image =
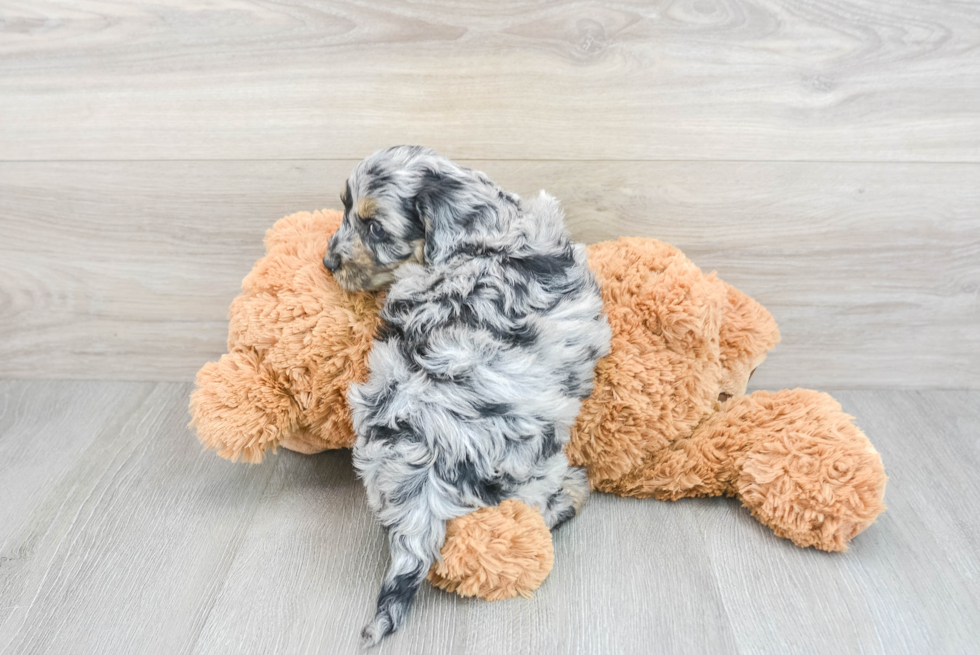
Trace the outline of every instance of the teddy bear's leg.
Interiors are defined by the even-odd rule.
[[[552,569],[554,556],[551,534],[539,510],[516,500],[507,500],[494,507],[483,508],[448,523],[441,559],[429,571],[428,578],[434,586],[464,596],[475,596],[490,600],[510,598],[519,595],[529,599],[533,591],[539,587]]]
[[[696,428],[691,437],[679,440],[653,456],[643,468],[618,481],[614,493],[670,500],[694,496],[736,495],[758,520],[798,545],[834,551],[845,550],[850,539],[866,528],[884,510],[883,499],[886,478],[879,454],[832,397],[814,391],[798,389],[771,393],[762,391],[720,402],[717,411]]]
[[[219,361],[209,363],[200,370],[196,378],[197,387],[191,396],[190,405],[192,416],[191,426],[196,427],[199,438],[203,444],[225,458],[253,463],[260,462],[265,451],[288,439],[297,426],[298,410],[286,390],[285,381],[262,363],[261,356],[253,351],[235,351],[222,356]]]
[[[801,547],[812,546],[827,551],[844,551],[851,539],[869,526],[884,509],[883,498],[887,479],[880,456],[864,434],[831,396],[811,390],[795,389],[773,393],[761,392],[737,399],[726,413],[734,411],[735,415],[723,421],[727,428],[754,432],[750,445],[741,462],[739,474],[734,483],[735,492],[756,518],[773,529],[778,536],[788,538]]]
[[[604,486],[601,490],[619,495],[646,498],[651,497],[661,500],[675,500],[690,497],[734,495],[735,491],[733,483],[738,476],[738,454],[746,449],[749,435],[739,430],[724,430],[720,434],[709,430],[720,415],[716,414],[696,427],[691,437],[677,440],[666,447],[655,451],[640,467]]]

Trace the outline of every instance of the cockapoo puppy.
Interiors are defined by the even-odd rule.
[[[570,467],[563,450],[582,401],[591,393],[594,366],[609,351],[610,330],[603,313],[599,287],[587,266],[584,246],[570,241],[557,200],[543,193],[530,202],[502,190],[482,173],[464,168],[426,148],[402,146],[376,152],[354,168],[343,193],[344,220],[329,244],[323,263],[347,291],[387,289],[382,325],[369,358],[370,380],[349,390],[355,433],[354,464],[365,484],[370,505],[387,530],[391,557],[377,603],[376,616],[362,631],[363,644],[370,647],[398,628],[443,544],[446,522],[480,508],[513,498],[539,508],[551,529],[574,516],[587,498],[590,486],[584,469]]]

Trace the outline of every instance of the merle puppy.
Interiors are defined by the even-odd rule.
[[[577,514],[590,490],[584,469],[570,468],[563,451],[582,400],[591,393],[594,365],[609,349],[610,334],[597,284],[587,266],[585,247],[570,240],[557,201],[543,193],[532,202],[503,191],[482,173],[462,167],[426,148],[401,146],[377,152],[356,166],[342,195],[346,215],[331,241],[323,263],[347,291],[388,289],[381,328],[369,358],[370,380],[349,390],[355,432],[354,465],[366,484],[369,503],[388,532],[391,560],[378,599],[375,618],[362,631],[363,644],[370,647],[398,628],[444,542],[446,521],[511,498],[539,508],[552,529]]]

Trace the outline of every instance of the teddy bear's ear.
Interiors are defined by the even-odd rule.
[[[197,374],[196,387],[190,398],[191,426],[196,428],[199,440],[208,448],[216,451],[221,456],[234,461],[241,460],[250,463],[259,463],[267,449],[274,448],[291,434],[298,422],[297,409],[288,392],[287,382],[263,364],[261,356],[256,351],[234,351],[223,355],[219,361],[206,364]]]
[[[781,339],[775,318],[759,303],[734,287],[718,280],[725,288],[725,299],[723,316],[720,326],[720,352],[723,369],[720,385],[721,393],[731,396],[739,396],[744,394],[751,374],[765,359],[767,354]]]

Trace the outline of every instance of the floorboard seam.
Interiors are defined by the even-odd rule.
[[[283,458],[277,458],[275,466],[271,467],[266,481],[257,497],[252,510],[242,521],[241,528],[237,531],[234,549],[227,559],[227,563],[222,572],[221,581],[208,603],[199,627],[185,652],[190,655],[196,652],[202,636],[208,624],[219,599],[226,588],[231,570],[240,553],[246,536],[255,516],[258,512],[274,479],[283,462]]]

